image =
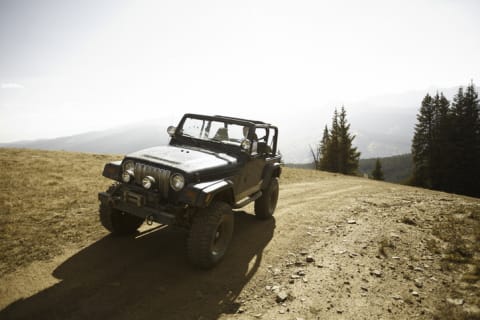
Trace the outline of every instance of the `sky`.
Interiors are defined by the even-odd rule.
[[[227,115],[261,120],[298,121],[303,114],[318,114],[329,119],[334,108],[370,97],[438,87],[450,87],[480,82],[480,1],[473,0],[391,1],[285,1],[281,0],[229,1],[142,1],[0,0],[0,142],[56,137],[103,129],[154,118],[169,118],[174,125],[185,112]]]

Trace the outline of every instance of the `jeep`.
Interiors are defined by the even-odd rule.
[[[177,226],[188,230],[187,249],[188,260],[194,265],[203,268],[211,268],[219,262],[225,254],[233,234],[234,220],[232,209],[241,208],[254,201],[254,214],[260,219],[270,219],[274,213],[279,195],[279,178],[281,174],[281,157],[277,149],[278,128],[263,122],[223,116],[210,116],[195,114],[184,114],[177,127],[169,126],[167,131],[171,138],[168,145],[146,149],[126,155],[122,161],[116,161],[105,164],[102,176],[116,181],[107,191],[99,193],[100,206],[99,211],[101,224],[114,235],[134,235],[143,222]]]

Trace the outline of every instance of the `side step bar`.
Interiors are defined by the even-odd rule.
[[[233,206],[234,209],[237,209],[242,207],[256,200],[262,196],[262,191],[259,191],[254,194],[248,197],[242,199]]]

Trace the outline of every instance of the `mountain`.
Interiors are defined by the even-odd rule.
[[[280,131],[279,138],[279,149],[287,163],[308,163],[312,161],[310,147],[315,148],[322,136],[325,125],[331,126],[331,119],[334,109],[339,108],[344,104],[347,111],[347,119],[351,126],[351,132],[356,135],[354,145],[358,147],[362,159],[390,156],[409,153],[418,109],[426,93],[434,94],[438,91],[443,92],[450,101],[459,87],[444,89],[431,88],[427,91],[415,91],[399,94],[393,94],[373,97],[357,102],[335,102],[313,109],[300,111],[293,107],[289,110],[284,110],[273,112],[264,119],[260,119],[277,125]],[[170,119],[160,118],[137,123],[112,129],[52,139],[16,142],[0,144],[0,147],[15,147],[37,149],[74,151],[100,153],[128,153],[139,149],[168,143],[169,138],[165,129],[172,124]],[[247,113],[246,118],[255,117]]]
[[[158,124],[154,122],[144,122],[102,131],[92,132],[66,137],[62,137],[54,139],[45,139],[29,141],[23,141],[5,144],[0,144],[0,147],[11,147],[48,150],[59,150],[85,152],[107,154],[126,154],[141,149],[161,145],[165,145],[169,142],[169,137],[166,131],[167,126],[163,124]]]
[[[403,183],[407,181],[410,177],[412,173],[413,167],[413,162],[411,154],[404,154],[402,155],[394,156],[382,158],[379,158],[382,168],[384,175],[385,181],[397,183]],[[372,158],[370,159],[361,159],[359,162],[359,169],[360,173],[370,175],[375,166],[376,160],[378,158]]]

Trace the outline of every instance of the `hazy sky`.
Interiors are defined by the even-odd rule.
[[[302,111],[321,110],[331,114],[334,107],[365,98],[371,96],[415,90],[425,90],[431,86],[448,87],[467,84],[473,79],[478,86],[480,79],[480,1],[364,1],[261,1],[134,1],[0,0],[0,142],[67,135],[110,127],[149,118],[169,117],[175,123],[184,112],[223,114],[270,121],[269,109],[282,110],[286,118],[299,119]]]

